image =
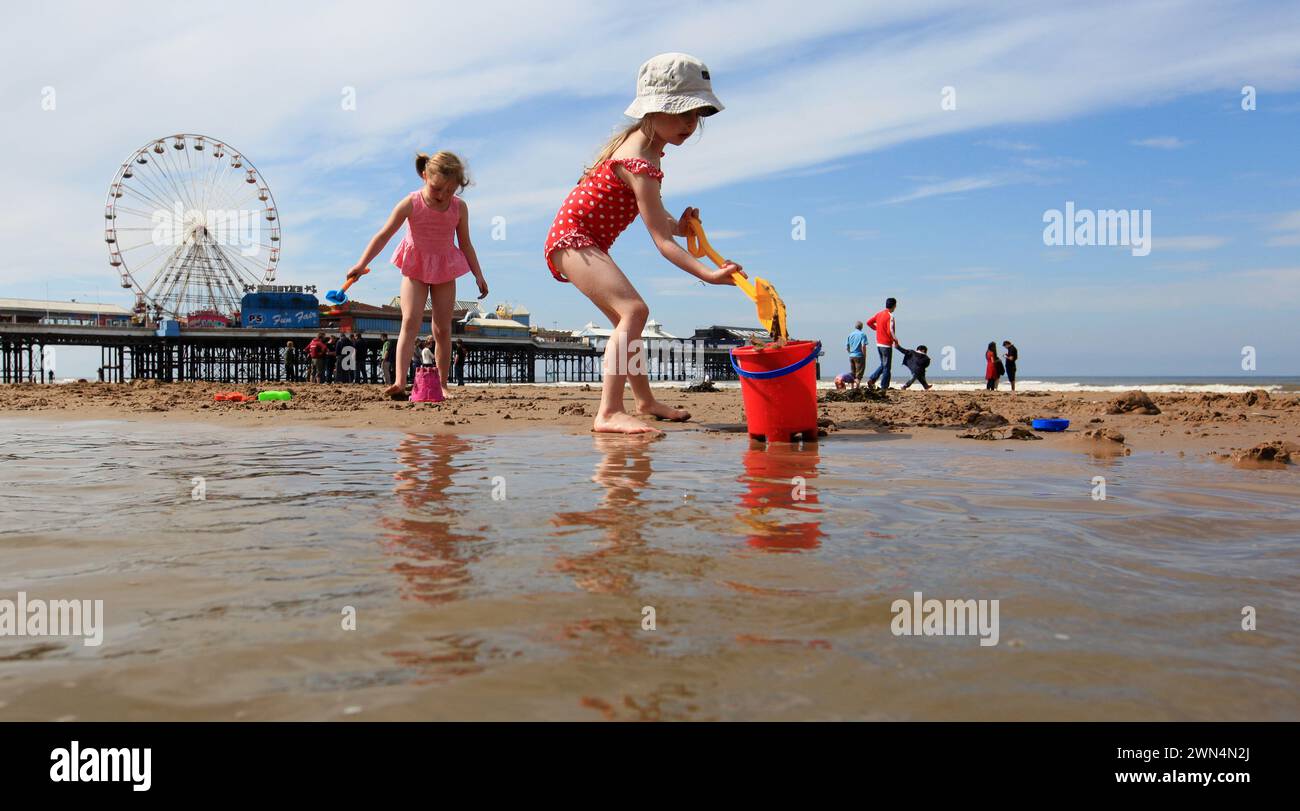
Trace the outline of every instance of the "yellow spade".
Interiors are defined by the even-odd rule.
[[[788,342],[786,309],[784,304],[771,283],[761,278],[754,278],[752,282],[738,273],[732,273],[732,280],[756,305],[758,320],[767,330],[777,344]],[[693,217],[687,221],[688,231],[686,238],[688,253],[697,258],[708,257],[721,268],[726,262],[709,243],[700,221]]]

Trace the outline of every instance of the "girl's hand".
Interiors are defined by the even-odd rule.
[[[489,289],[485,278],[481,275],[476,275],[476,281],[479,292],[479,300],[485,299],[489,293]]]
[[[728,261],[722,267],[708,271],[702,278],[705,282],[718,285],[729,284],[734,285],[735,281],[731,278],[733,273],[739,273],[743,278],[748,278],[741,265]]]
[[[676,227],[675,236],[685,237],[691,234],[687,223],[692,219],[699,219],[700,213],[698,208],[691,207],[687,207],[676,223]]]
[[[355,282],[359,278],[367,273],[368,269],[363,265],[357,265],[348,271],[346,280]]]

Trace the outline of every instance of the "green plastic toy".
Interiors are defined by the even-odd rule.
[[[292,399],[292,392],[285,390],[270,390],[260,392],[257,396],[258,401],[287,401]]]

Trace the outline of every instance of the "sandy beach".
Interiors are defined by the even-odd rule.
[[[1086,450],[1123,453],[1138,450],[1216,455],[1247,463],[1286,464],[1293,453],[1300,460],[1300,394],[1255,390],[1237,394],[1110,392],[1077,393],[1013,392],[892,391],[878,398],[844,392],[822,390],[819,396],[821,421],[828,440],[841,435],[882,434],[920,442],[1018,441],[1035,417],[1065,417],[1072,422],[1065,433],[1029,432],[1045,441]],[[439,404],[395,402],[383,397],[379,386],[292,384],[293,399],[289,402],[241,403],[214,402],[216,392],[239,391],[252,395],[263,389],[284,389],[286,384],[244,385],[139,381],[125,384],[74,383],[59,385],[15,385],[4,387],[0,416],[66,420],[123,420],[148,423],[195,422],[232,426],[314,425],[335,428],[395,429],[434,434],[493,434],[545,427],[586,434],[599,399],[599,385],[474,385],[453,389],[452,398]],[[699,393],[664,387],[656,390],[663,401],[692,412],[688,423],[655,422],[664,432],[739,432],[743,430],[742,398],[738,388]]]

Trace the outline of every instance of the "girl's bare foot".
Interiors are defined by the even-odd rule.
[[[656,417],[656,419],[679,422],[684,422],[690,419],[690,414],[686,410],[671,407],[656,400],[647,407],[639,409],[641,414]]]
[[[388,387],[383,392],[384,396],[391,398],[396,398],[400,395],[405,395],[405,387],[396,383],[395,383]]]
[[[591,431],[601,433],[646,434],[662,435],[663,432],[642,422],[633,416],[625,412],[616,412],[606,416],[596,415]]]

